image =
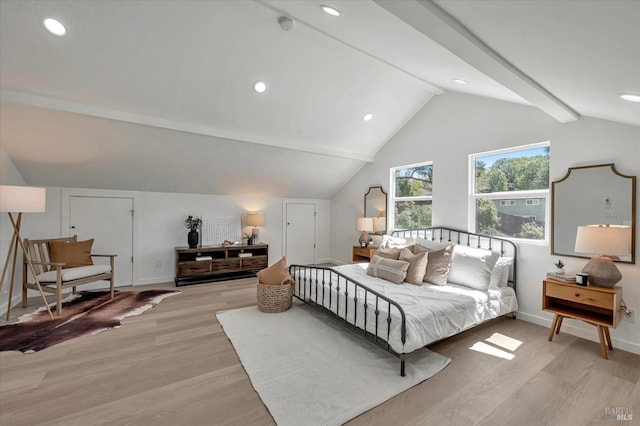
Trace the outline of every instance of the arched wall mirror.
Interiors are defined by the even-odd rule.
[[[551,254],[584,258],[591,258],[588,254],[578,253],[574,250],[578,226],[602,224],[631,226],[630,241],[631,254],[614,261],[625,263],[635,263],[636,207],[636,177],[622,174],[617,171],[614,163],[589,166],[573,167],[568,169],[567,174],[561,179],[552,183]]]
[[[374,234],[385,234],[387,227],[387,216],[386,212],[387,204],[387,195],[382,188],[382,186],[371,186],[364,197],[364,217],[369,217],[374,218]]]

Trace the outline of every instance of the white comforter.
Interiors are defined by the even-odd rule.
[[[367,297],[366,329],[389,343],[392,349],[398,353],[408,353],[438,340],[451,336],[485,321],[517,310],[517,301],[512,288],[492,289],[484,292],[452,284],[441,286],[426,284],[419,286],[408,284],[395,284],[366,274],[367,263],[338,266],[334,269],[369,288],[399,303],[406,314],[406,342],[402,344],[400,314],[396,307],[383,303],[378,304],[379,317],[376,325],[375,306],[375,298],[370,293]],[[347,284],[344,279],[339,279],[340,289],[338,290],[337,274],[333,274],[331,290],[329,290],[329,276],[325,274],[324,283],[321,275],[316,281],[316,273],[310,273],[314,280],[307,280],[306,293],[299,286],[296,290],[300,296],[323,305],[344,319],[346,306],[347,322],[364,328],[364,291],[358,290],[357,302],[354,302],[355,286]],[[387,318],[391,312],[391,326],[387,331]],[[349,296],[345,299],[345,289]],[[324,298],[322,291],[324,284]]]

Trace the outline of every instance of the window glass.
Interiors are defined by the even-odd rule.
[[[505,237],[539,240],[547,239],[548,228],[546,223],[549,189],[549,157],[550,149],[549,142],[506,150],[470,155],[471,172],[473,177],[470,195],[470,228],[479,233]]]
[[[392,216],[390,218],[393,229],[402,229],[425,228],[432,226],[432,203],[433,169],[432,163],[428,162],[407,166],[396,167],[391,169],[391,186],[392,190],[391,201],[393,203]]]

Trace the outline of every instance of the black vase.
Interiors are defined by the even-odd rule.
[[[199,235],[197,231],[193,230],[188,233],[188,242],[189,248],[196,248],[198,245],[199,239]]]

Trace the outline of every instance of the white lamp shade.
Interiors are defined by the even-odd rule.
[[[579,226],[577,232],[575,247],[575,251],[580,253],[609,255],[616,256],[623,256],[631,254],[631,228],[627,226],[613,225],[590,225],[588,226]]]
[[[373,218],[362,217],[361,218],[357,218],[356,225],[356,229],[357,231],[366,232],[373,232],[374,229],[373,224]]]
[[[0,212],[12,212],[16,213],[27,212],[44,212],[46,205],[46,189],[37,187],[20,186],[0,185]]]
[[[373,218],[373,231],[376,232],[381,232],[385,230],[386,226],[386,218],[384,217],[375,217],[377,218]]]
[[[263,212],[255,212],[251,213],[247,213],[246,222],[247,226],[264,226],[265,224],[265,216]]]

